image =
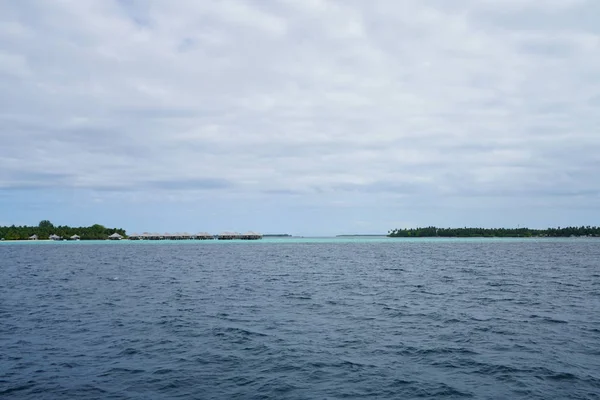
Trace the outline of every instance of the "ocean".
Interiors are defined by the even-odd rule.
[[[0,399],[403,399],[424,398],[447,399],[600,399],[600,240],[591,238],[547,239],[470,239],[309,238],[303,239],[271,239],[254,242],[78,242],[0,243]]]

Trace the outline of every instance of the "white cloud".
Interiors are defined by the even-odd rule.
[[[136,191],[141,193],[210,190],[217,196],[266,196],[275,193],[313,193],[337,201],[349,191],[388,197],[409,195],[416,199],[429,196],[509,195],[548,196],[600,192],[594,173],[598,166],[600,31],[563,20],[557,29],[551,29],[557,18],[599,12],[600,6],[587,1],[378,1],[373,3],[320,1],[221,2],[176,1],[6,1],[0,5],[0,142],[0,186],[5,189],[36,186]],[[532,21],[530,26],[518,23],[519,19]],[[508,13],[518,22],[506,23]]]

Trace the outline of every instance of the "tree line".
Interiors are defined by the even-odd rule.
[[[36,226],[0,226],[0,239],[9,240],[26,240],[36,234],[39,240],[49,239],[50,235],[56,235],[62,238],[67,239],[74,235],[79,236],[81,240],[103,240],[108,238],[108,236],[116,232],[125,237],[127,232],[121,228],[107,228],[102,225],[97,224],[87,227],[54,226],[49,220],[43,220]]]
[[[596,237],[600,236],[600,227],[592,226],[568,227],[549,228],[545,229],[515,228],[440,228],[431,226],[429,227],[402,229],[394,229],[389,231],[387,236],[392,237],[552,237],[591,236]]]

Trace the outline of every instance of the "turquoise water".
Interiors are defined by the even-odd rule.
[[[578,242],[587,241],[600,243],[600,238],[390,238],[384,236],[380,237],[303,237],[281,238],[266,238],[259,240],[140,240],[94,240],[72,241],[8,241],[0,242],[0,245],[22,244],[31,245],[42,245],[105,244],[123,245],[127,244],[146,245],[196,245],[253,244],[257,245],[264,244],[340,243],[358,244],[361,243],[386,243],[390,244],[409,243],[419,243],[423,242],[430,243],[472,243],[479,242],[483,243],[494,242],[558,242],[573,241]]]

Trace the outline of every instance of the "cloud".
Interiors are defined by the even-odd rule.
[[[600,188],[597,179],[600,116],[597,111],[600,84],[600,29],[589,17],[600,13],[600,5],[590,1],[386,1],[273,1],[253,3],[231,0],[217,2],[112,0],[3,2],[0,7],[0,186],[5,190],[27,187],[122,191],[125,201],[133,190],[141,196],[161,190],[186,199],[190,192],[210,190],[216,196],[253,199],[288,196],[299,204],[315,195],[331,203],[344,199],[359,206],[366,196],[377,196],[381,204],[403,196],[418,199],[478,196],[561,198],[575,195],[595,202]]]
[[[232,186],[230,182],[226,180],[213,178],[213,179],[208,178],[206,179],[197,179],[175,180],[163,180],[146,182],[144,186],[152,188],[169,190],[173,189],[194,190],[217,189],[228,188]]]

